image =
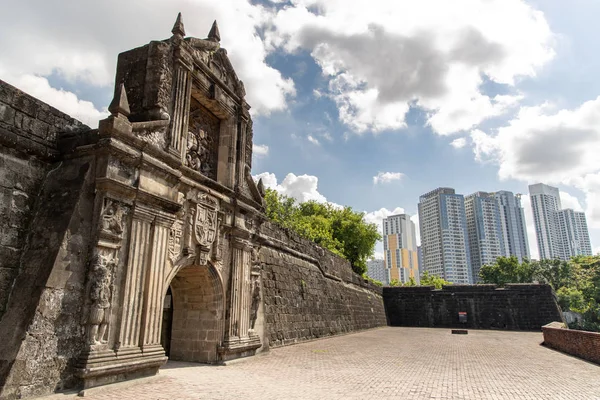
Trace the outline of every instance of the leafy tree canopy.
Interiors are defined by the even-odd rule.
[[[325,204],[312,201],[297,203],[293,198],[280,194],[274,190],[268,188],[265,195],[266,207],[266,214],[270,219],[284,227],[293,230],[302,236],[347,259],[351,264],[354,271],[362,275],[367,271],[366,261],[374,252],[375,244],[381,237],[377,230],[377,225],[364,221],[364,213],[353,211],[351,207],[336,208],[329,204]]]
[[[517,257],[499,257],[495,264],[483,266],[480,270],[480,276],[484,283],[492,283],[502,286],[508,283],[526,283],[537,282],[549,284],[556,292],[559,304],[564,311],[573,311],[582,314],[584,322],[572,324],[571,328],[600,331],[600,255],[594,256],[582,256],[574,257],[569,261],[557,260],[524,261],[519,263]]]

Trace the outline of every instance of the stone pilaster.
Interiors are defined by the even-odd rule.
[[[175,54],[176,60],[173,83],[174,87],[173,90],[174,96],[173,103],[172,120],[170,140],[168,151],[172,154],[179,158],[184,159],[185,155],[190,104],[191,88],[192,86],[190,73],[191,65],[186,62],[186,56],[180,48]]]
[[[145,352],[160,346],[163,305],[164,294],[166,293],[165,282],[165,267],[167,260],[169,234],[170,228],[175,220],[174,216],[166,215],[162,213],[156,216],[153,226],[152,238],[144,292],[144,305],[141,336],[142,338],[142,347]]]
[[[128,258],[122,309],[121,327],[119,336],[120,348],[136,346],[140,346],[140,331],[143,301],[143,295],[147,262],[150,246],[150,234],[154,217],[150,210],[136,205],[133,211]]]
[[[250,315],[251,311],[251,293],[250,270],[252,245],[248,239],[234,236],[232,239],[232,252],[230,306],[230,313],[228,321],[226,339],[219,351],[223,360],[254,354],[254,351],[261,346],[260,339],[254,335],[250,335],[251,331]]]

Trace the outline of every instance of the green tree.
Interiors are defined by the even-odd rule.
[[[541,283],[548,283],[556,291],[564,287],[571,287],[574,283],[574,269],[572,263],[559,259],[549,260],[546,259],[532,262],[532,267],[534,271],[534,279]]]
[[[498,257],[495,263],[490,265],[485,265],[480,268],[479,275],[483,283],[494,284],[501,286],[503,286],[508,283],[528,283],[533,282],[535,276],[536,276],[538,264],[529,262],[526,258],[522,263],[519,263],[518,258],[514,256],[509,257]]]
[[[435,275],[429,274],[426,270],[422,275],[420,279],[420,285],[423,286],[433,286],[437,289],[441,289],[445,285],[451,285],[452,283],[447,281],[440,277]]]
[[[330,204],[326,204],[310,201],[297,204],[293,198],[280,194],[268,188],[265,195],[266,213],[269,218],[284,227],[295,231],[302,236],[347,259],[351,264],[354,271],[362,275],[366,273],[367,268],[366,261],[374,252],[375,244],[381,237],[377,231],[377,225],[365,222],[363,213],[353,211],[351,207],[337,208]]]

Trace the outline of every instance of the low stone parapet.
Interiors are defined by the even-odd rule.
[[[573,330],[565,328],[564,324],[559,322],[553,322],[542,327],[544,339],[544,345],[557,350],[589,361],[600,364],[600,333],[577,330]]]

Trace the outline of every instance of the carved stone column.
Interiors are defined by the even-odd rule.
[[[144,289],[144,305],[141,336],[142,338],[142,349],[144,353],[153,352],[164,353],[160,342],[163,305],[164,295],[166,291],[164,287],[165,283],[165,276],[170,229],[176,217],[162,213],[159,213],[154,221],[153,228],[149,259]]]
[[[232,256],[231,275],[230,298],[230,305],[226,339],[223,345],[219,350],[224,360],[241,356],[251,355],[261,344],[260,339],[255,335],[251,329],[251,308],[252,296],[251,273],[252,246],[246,235],[238,236],[234,233],[232,240]]]
[[[150,246],[150,235],[154,216],[150,209],[136,205],[133,211],[126,276],[124,286],[124,291],[120,332],[119,337],[120,349],[140,346],[140,330],[141,322],[146,269]]]
[[[179,158],[185,159],[186,136],[187,137],[191,90],[192,85],[190,72],[192,68],[189,55],[180,48],[175,51],[175,56],[176,62],[173,80],[173,91],[174,95],[170,141],[168,149],[169,153]]]

